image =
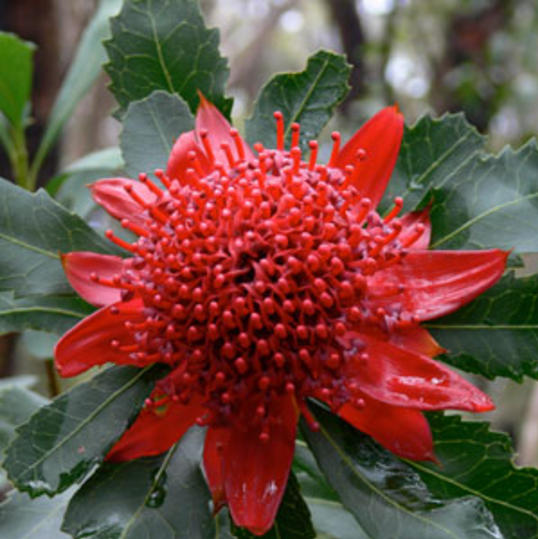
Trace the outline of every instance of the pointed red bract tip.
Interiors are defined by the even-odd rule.
[[[197,94],[199,98],[199,103],[198,108],[208,108],[212,107],[212,103],[208,100],[200,90],[197,90]]]
[[[340,151],[334,162],[334,166],[342,169],[349,165],[355,166],[351,180],[364,197],[371,198],[374,208],[379,203],[385,191],[397,159],[403,134],[404,124],[404,119],[397,106],[390,106],[381,110],[362,126]]]

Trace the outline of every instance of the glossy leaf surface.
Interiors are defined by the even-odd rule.
[[[326,51],[319,51],[310,57],[304,71],[297,73],[287,73],[275,75],[263,88],[256,101],[253,114],[246,122],[246,136],[249,143],[261,142],[268,148],[276,148],[276,136],[274,111],[281,111],[284,117],[286,142],[289,143],[291,135],[291,124],[298,121],[301,126],[301,146],[307,148],[308,141],[315,139],[332,115],[337,104],[342,101],[349,89],[348,82],[350,67],[347,63],[344,56]]]
[[[75,537],[88,537],[103,539],[144,539],[150,537],[162,539],[199,539],[215,537],[215,528],[209,505],[211,497],[200,468],[200,460],[205,431],[194,427],[175,445],[166,453],[158,457],[141,459],[118,464],[106,463],[83,486],[72,499],[64,520],[63,529]]]
[[[396,196],[403,196],[406,209],[413,209],[422,201],[426,203],[433,199],[431,212],[432,232],[431,248],[442,249],[482,249],[495,247],[510,250],[517,254],[538,251],[538,221],[535,216],[538,206],[538,150],[534,141],[530,142],[517,151],[507,148],[497,156],[488,155],[483,151],[484,139],[461,115],[446,115],[439,119],[424,117],[413,126],[406,128],[396,169],[385,196],[385,205]]]
[[[2,454],[14,436],[16,427],[24,422],[40,407],[44,405],[48,402],[45,398],[23,386],[17,385],[8,386],[0,388],[0,454]],[[9,382],[9,378],[5,381]]]
[[[349,426],[329,412],[316,407],[315,414],[322,427],[319,432],[312,432],[305,426],[302,430],[307,441],[328,481],[338,494],[343,504],[355,517],[367,535],[374,538],[381,537],[424,539],[450,538],[489,539],[502,537],[492,515],[476,491],[463,493],[458,496],[434,496],[428,489],[425,482],[415,470],[376,444],[372,439]]]
[[[145,98],[155,90],[163,90],[180,95],[194,112],[199,102],[197,91],[201,92],[225,114],[229,116],[232,100],[224,97],[224,88],[229,72],[227,61],[218,51],[219,30],[206,28],[197,0],[127,0],[118,16],[113,19],[111,24],[112,36],[105,44],[110,62],[105,67],[112,81],[111,88],[123,113],[130,102]]]
[[[185,102],[178,96],[162,91],[155,91],[145,99],[130,103],[123,121],[123,129],[121,137],[121,148],[125,165],[126,171],[130,177],[136,178],[140,172],[151,173],[156,169],[166,169],[167,164],[174,142],[181,133],[194,129],[194,118]]]
[[[71,293],[60,262],[59,252],[68,252],[74,250],[89,250],[105,253],[117,253],[110,243],[100,237],[81,219],[58,204],[43,190],[32,194],[0,178],[0,250],[2,254],[0,261],[0,290],[12,289],[17,296]]]
[[[75,295],[53,296],[14,297],[12,291],[0,292],[0,334],[28,329],[44,330],[61,334],[67,330],[93,311],[92,307]]]
[[[15,491],[10,493],[5,501],[0,504],[0,536],[4,539],[67,539],[71,537],[60,530],[64,511],[70,498],[73,494],[75,489],[69,490],[53,498],[43,497],[33,500],[28,494]]]
[[[25,108],[30,96],[32,81],[32,73],[33,69],[32,58],[35,46],[31,43],[22,40],[15,35],[0,31],[0,110],[14,127],[19,128],[23,125]]]
[[[435,442],[435,451],[443,467],[438,467],[428,464],[409,461],[409,465],[418,472],[432,494],[438,498],[449,499],[467,496],[480,496],[493,516],[503,537],[507,539],[515,539],[538,536],[538,470],[534,468],[517,468],[513,462],[514,455],[510,439],[506,434],[490,431],[487,422],[465,422],[458,416],[445,416],[441,413],[429,414],[429,419]]]
[[[279,539],[284,538],[295,539],[314,539],[316,536],[310,518],[310,512],[301,494],[300,484],[294,474],[290,473],[285,492],[273,526],[268,532],[261,536],[266,539]],[[239,528],[232,524],[232,534],[239,539],[252,539],[257,537],[245,529]]]
[[[155,379],[163,371],[156,367],[142,370],[129,367],[111,367],[87,382],[63,394],[50,404],[40,409],[28,422],[17,428],[17,436],[8,449],[4,464],[10,479],[19,490],[26,491],[35,496],[45,493],[51,495],[61,492],[80,479],[96,464],[102,461],[107,452],[134,418],[151,390]]]
[[[69,537],[60,531],[61,520],[69,498],[74,491],[68,491],[61,495],[52,499],[47,498],[31,499],[27,494],[13,491],[8,493],[6,498],[0,504],[0,536],[4,539],[32,539],[38,537],[61,539]],[[18,379],[5,379],[6,385],[0,388],[0,454],[2,454],[15,433],[15,427],[28,419],[37,409],[49,401],[36,393],[20,385]],[[8,487],[0,480],[0,488],[3,492]],[[4,474],[0,469],[0,477]]]
[[[352,515],[342,504],[336,492],[331,488],[317,464],[313,455],[303,440],[297,440],[296,445],[293,468],[301,487],[301,491],[310,511],[313,525],[317,533],[322,535],[323,539],[369,539]]]
[[[538,276],[516,279],[511,272],[496,285],[469,304],[449,316],[434,320],[425,324],[442,346],[448,350],[443,360],[465,371],[480,374],[489,378],[502,376],[521,381],[525,375],[538,379],[538,357],[536,351],[538,340],[538,307],[535,300],[538,295]]]

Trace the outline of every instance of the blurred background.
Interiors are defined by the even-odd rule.
[[[208,24],[221,28],[221,52],[230,59],[229,93],[235,97],[233,116],[238,127],[249,114],[254,99],[263,83],[275,72],[303,70],[308,55],[320,48],[328,48],[345,53],[354,67],[351,77],[352,90],[328,129],[339,128],[344,134],[354,132],[363,121],[384,105],[397,101],[409,125],[425,112],[440,115],[448,111],[463,111],[480,132],[488,135],[489,150],[496,152],[507,143],[517,147],[538,132],[538,0],[343,0],[200,0]],[[98,5],[96,0],[0,0],[0,29],[13,32],[36,44],[33,103],[33,122],[28,131],[30,151],[38,145],[47,118],[82,31]],[[40,183],[44,183],[59,170],[88,152],[117,145],[120,126],[110,115],[115,103],[106,88],[107,79],[103,74],[72,116],[61,139],[43,167]],[[499,380],[481,383],[497,402],[499,410],[486,418],[513,436],[521,464],[538,464],[538,384],[528,380],[522,385]],[[0,377],[37,373],[41,391],[48,396],[61,389],[60,382],[50,369],[50,362],[37,362],[30,358],[37,356],[49,357],[53,339],[43,334],[22,338],[0,336]],[[9,178],[9,168],[5,156],[0,153],[0,176]]]

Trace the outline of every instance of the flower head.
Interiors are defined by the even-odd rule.
[[[311,141],[309,160],[302,160],[299,124],[291,124],[291,148],[286,151],[283,116],[276,112],[276,150],[256,144],[253,152],[213,105],[202,98],[194,130],[177,138],[166,171],[156,171],[161,187],[141,173],[139,182],[122,178],[102,179],[91,186],[94,199],[138,238],[130,243],[107,231],[107,237],[131,254],[127,259],[79,251],[62,256],[69,281],[84,299],[102,308],[69,331],[56,346],[56,364],[61,374],[69,377],[103,362],[144,366],[158,362],[170,365],[172,372],[158,383],[135,423],[113,447],[107,458],[120,461],[165,452],[194,423],[208,426],[203,462],[216,507],[227,502],[235,522],[260,535],[271,527],[285,487],[293,455],[297,419],[301,413],[312,428],[318,428],[305,403],[314,397],[399,456],[420,460],[434,458],[431,433],[421,410],[455,409],[483,411],[493,408],[490,399],[468,382],[431,358],[443,351],[419,322],[450,313],[494,284],[503,273],[507,253],[500,251],[429,251],[430,223],[427,209],[398,216],[404,203],[398,197],[385,217],[375,211],[396,161],[403,130],[403,118],[395,107],[386,108],[371,119],[340,149],[340,134],[333,133],[333,149],[328,165],[317,164],[317,142]]]

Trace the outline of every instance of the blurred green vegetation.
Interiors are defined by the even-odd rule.
[[[397,101],[410,123],[427,110],[439,115],[447,111],[464,111],[469,120],[482,132],[489,132],[491,149],[497,150],[507,143],[518,146],[538,130],[538,5],[535,0],[331,0],[204,0],[202,4],[210,23],[221,28],[222,47],[231,64],[231,91],[236,97],[234,115],[241,116],[247,113],[260,85],[275,71],[296,70],[302,68],[307,55],[321,47],[344,51],[355,68],[352,78],[353,89],[339,120],[343,130],[354,130],[358,122],[383,105]]]

